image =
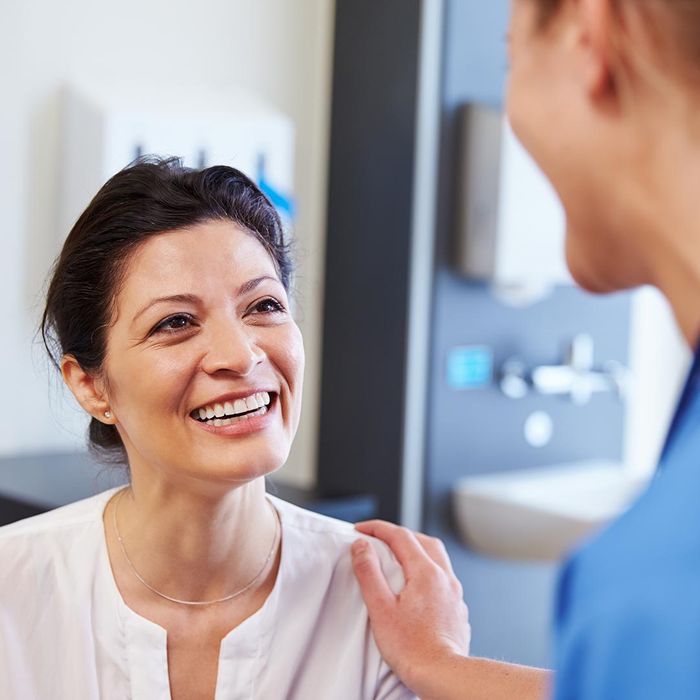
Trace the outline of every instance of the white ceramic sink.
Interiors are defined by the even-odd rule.
[[[462,538],[468,546],[478,552],[502,558],[526,560],[559,560],[583,538],[624,512],[648,483],[648,479],[631,473],[616,462],[595,460],[512,472],[466,477],[458,482],[453,493],[455,515]]]

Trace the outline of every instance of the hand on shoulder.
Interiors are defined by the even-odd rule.
[[[376,641],[385,660],[410,688],[418,692],[425,668],[439,660],[468,654],[471,634],[467,607],[462,599],[462,586],[454,574],[446,551],[441,541],[383,521],[370,521],[356,525],[359,532],[379,538],[389,545],[403,569],[405,581],[404,587],[398,594],[394,593],[382,569],[378,553],[368,540],[359,540],[352,545],[353,566],[364,596]]]

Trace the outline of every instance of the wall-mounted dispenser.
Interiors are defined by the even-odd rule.
[[[484,105],[468,104],[463,107],[460,114],[461,143],[458,186],[457,239],[455,249],[455,262],[457,270],[468,278],[488,282],[498,289],[509,289],[515,292],[512,298],[530,302],[541,297],[554,285],[571,282],[563,252],[565,216],[557,195],[542,172],[516,138],[502,112]]]
[[[108,178],[136,158],[145,154],[182,157],[186,166],[200,167],[217,164],[231,165],[246,173],[264,190],[284,217],[291,220],[294,159],[294,128],[290,119],[249,94],[200,88],[121,85],[106,84],[65,88],[63,97],[60,236],[64,236],[97,190]]]

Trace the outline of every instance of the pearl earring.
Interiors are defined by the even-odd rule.
[[[110,411],[106,410],[108,411],[104,411],[104,414],[105,418],[111,418],[112,415]]]

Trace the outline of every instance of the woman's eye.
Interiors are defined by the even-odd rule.
[[[263,314],[283,312],[285,311],[285,309],[280,302],[273,298],[266,298],[257,302],[253,305],[252,310],[254,313]]]
[[[162,321],[153,329],[153,333],[163,332],[166,333],[174,333],[190,327],[193,321],[192,317],[187,314],[176,314]]]

